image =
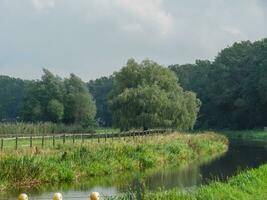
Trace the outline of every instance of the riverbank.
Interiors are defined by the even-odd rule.
[[[210,200],[214,199],[219,200],[226,200],[224,199],[233,200],[240,199],[244,200],[261,199],[267,199],[267,190],[266,192],[267,184],[267,164],[256,169],[253,169],[248,171],[242,172],[236,176],[229,179],[227,183],[214,182],[209,185],[200,187],[194,191],[181,193],[177,193],[177,191],[167,191],[152,193],[145,194],[143,199],[146,200],[166,200],[164,199],[173,200]],[[131,199],[129,196],[123,199]],[[117,198],[113,198],[118,200],[122,198],[119,197]]]
[[[227,131],[222,131],[221,133],[226,136],[230,139],[248,140],[253,141],[262,141],[267,140],[267,131],[259,130],[251,130],[233,131],[229,130]]]
[[[223,136],[212,133],[198,134],[183,134],[175,133],[170,135],[136,137],[134,140],[130,138],[111,140],[101,143],[94,141],[88,141],[83,144],[57,144],[56,149],[49,148],[45,149],[35,148],[23,148],[18,151],[12,150],[7,150],[0,153],[0,187],[2,191],[16,187],[28,187],[33,185],[70,182],[75,182],[88,177],[108,176],[113,174],[117,174],[133,171],[142,171],[155,168],[161,168],[172,165],[177,166],[181,166],[186,165],[200,159],[210,159],[223,153],[228,149],[228,140]]]

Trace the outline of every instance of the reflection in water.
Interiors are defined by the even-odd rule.
[[[204,184],[215,178],[221,180],[226,180],[230,177],[237,174],[239,172],[246,169],[255,168],[263,164],[267,163],[267,143],[261,142],[251,142],[231,141],[228,152],[223,156],[215,160],[208,164],[203,165],[200,167],[201,173],[203,177],[203,182]]]
[[[36,190],[30,190],[26,191],[31,197],[31,199],[51,199],[52,193],[58,191],[63,193],[64,199],[87,199],[89,193],[96,191],[103,195],[114,195],[125,192],[133,192],[138,194],[139,200],[143,193],[144,189],[148,190],[171,189],[183,190],[198,186],[201,184],[205,184],[212,180],[216,179],[225,180],[229,177],[236,174],[241,170],[257,167],[262,164],[267,163],[267,143],[231,141],[228,152],[223,156],[201,166],[194,164],[182,169],[165,169],[155,172],[157,173],[135,174],[128,174],[121,176],[96,179],[82,182],[82,184],[51,186],[48,188],[39,188]],[[17,198],[11,198],[23,191],[13,191],[14,193],[7,196],[0,195],[0,199],[5,199],[12,200]]]
[[[145,178],[145,181],[146,189],[151,190],[165,189],[176,188],[182,189],[194,186],[200,184],[202,179],[200,174],[199,167],[196,165],[191,165],[186,168],[178,170],[176,169],[170,169],[166,171],[162,170],[152,175]]]

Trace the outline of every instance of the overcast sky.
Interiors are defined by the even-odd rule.
[[[213,60],[220,50],[236,41],[247,40],[255,41],[267,37],[267,0],[0,0],[0,74],[29,79],[39,79],[42,73],[41,69],[46,68],[60,76],[67,77],[72,71],[86,81],[100,77],[104,75],[109,75],[123,66],[129,58],[133,57],[139,61],[148,58],[166,66],[170,64],[177,64],[192,63],[197,59],[208,59]]]

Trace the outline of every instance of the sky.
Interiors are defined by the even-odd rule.
[[[267,0],[144,0],[0,0],[0,74],[27,79],[39,79],[42,74],[42,68],[46,68],[52,72],[63,77],[68,77],[70,73],[74,73],[85,81],[109,75],[123,67],[129,58],[134,58],[139,62],[145,59],[150,59],[163,65],[193,63],[198,59],[206,59],[213,60],[219,51],[235,42],[246,40],[255,41],[267,37]]]

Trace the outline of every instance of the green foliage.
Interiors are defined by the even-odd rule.
[[[113,87],[111,93],[109,102],[113,117],[114,126],[121,128],[123,130],[127,130],[133,128],[142,128],[144,129],[160,127],[172,127],[182,130],[191,129],[194,125],[199,108],[200,102],[192,92],[184,92],[182,88],[177,83],[175,75],[169,70],[152,61],[146,60],[139,64],[132,59],[130,59],[125,67],[122,68],[121,71],[115,74]]]
[[[7,121],[16,120],[18,119],[24,94],[27,87],[29,83],[29,81],[25,81],[23,80],[0,75],[0,121]]]
[[[55,121],[55,114],[51,110],[51,106],[55,106],[55,99],[58,103],[62,103],[63,100],[64,88],[63,82],[61,78],[57,76],[54,76],[51,72],[47,71],[49,70],[43,69],[44,75],[42,76],[42,80],[38,81],[32,81],[30,85],[27,88],[27,92],[24,99],[22,109],[22,119],[25,121],[37,122],[40,121]],[[54,105],[49,105],[52,101]],[[61,115],[58,112],[56,115]]]
[[[82,125],[83,127],[87,127],[94,124],[94,119],[96,111],[95,104],[90,93],[89,93],[85,83],[79,78],[73,74],[71,74],[69,79],[65,79],[64,81],[59,77],[54,75],[50,72],[44,68],[44,74],[41,81],[32,81],[27,89],[27,93],[24,99],[22,110],[22,116],[24,121],[31,122],[49,121],[53,122],[57,122],[73,123]]]
[[[61,122],[63,118],[64,114],[64,107],[62,103],[57,100],[53,99],[54,100],[49,101],[48,105],[47,110],[49,117],[50,118],[52,122]]]
[[[65,110],[65,121],[68,123],[79,123],[86,127],[86,126],[93,125],[94,120],[96,112],[96,108],[95,103],[85,84],[82,80],[73,74],[71,74],[70,78],[65,80],[65,84],[66,92],[64,100]]]
[[[88,85],[89,90],[93,97],[96,103],[97,111],[96,116],[97,122],[98,120],[99,125],[106,127],[111,127],[112,125],[112,116],[110,111],[108,108],[108,96],[112,88],[113,84],[113,77],[111,76],[109,77],[102,77],[98,79],[89,81],[87,85]]]
[[[204,128],[223,128],[246,129],[266,126],[267,122],[267,67],[267,38],[253,43],[249,41],[238,43],[226,48],[219,53],[214,62],[204,61],[198,61],[192,65],[175,65],[168,67],[176,72],[180,83],[184,89],[196,92],[198,97],[202,102],[197,126]]]

